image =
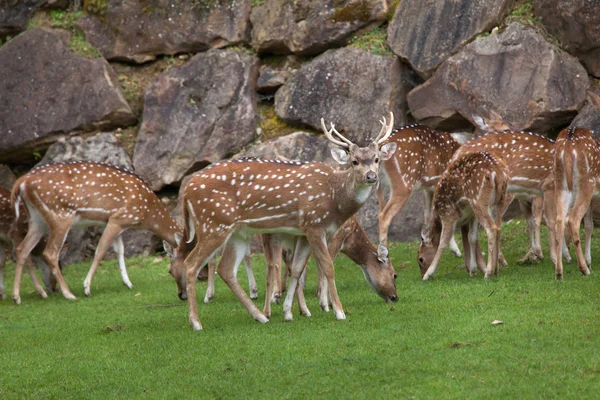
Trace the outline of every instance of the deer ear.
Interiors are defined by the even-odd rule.
[[[380,243],[378,246],[378,260],[383,263],[386,263],[388,260],[388,255],[389,253],[387,247],[383,244]]]
[[[179,246],[183,235],[181,232],[176,232],[174,236],[175,238],[176,245]]]
[[[476,115],[472,115],[473,122],[477,125],[478,128],[484,131],[490,130],[488,125],[481,116]]]
[[[165,251],[169,256],[171,258],[172,258],[174,253],[173,254],[173,249],[171,245],[166,241],[163,240],[163,247]]]
[[[332,148],[331,151],[332,156],[336,162],[340,164],[341,165],[345,165],[349,163],[349,153],[345,150],[338,148]]]
[[[379,149],[380,154],[380,158],[383,160],[389,160],[392,156],[396,150],[398,144],[394,142],[390,142],[381,147],[380,151]]]

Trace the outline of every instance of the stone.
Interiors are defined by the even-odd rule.
[[[407,62],[420,76],[426,79],[431,76],[441,63],[481,33],[486,32],[501,24],[512,1],[508,0],[481,0],[477,1],[467,0],[403,0],[397,7],[393,18],[389,24],[387,42],[391,50],[403,60]]]
[[[251,0],[220,0],[200,1],[178,0],[158,0],[150,2],[146,0],[114,0],[99,6],[93,4],[84,6],[86,12],[77,25],[85,32],[87,40],[95,46],[106,59],[142,63],[155,59],[159,55],[187,52],[194,53],[249,42],[250,27],[249,18],[251,7]]]
[[[580,127],[589,129],[593,131],[594,136],[600,137],[600,87],[596,85],[595,87],[588,92],[588,102],[582,107],[577,115],[570,124],[571,127]],[[595,99],[591,97],[595,97]]]
[[[533,4],[534,14],[555,38],[559,40],[567,51],[580,59],[590,74],[600,78],[600,4],[594,1],[584,0],[535,0]]]
[[[133,166],[131,160],[118,140],[112,132],[104,132],[91,137],[69,136],[60,138],[48,148],[48,150],[38,165],[60,162],[65,162],[79,160],[102,162],[121,167],[129,170],[133,170]]]
[[[590,84],[586,71],[577,59],[546,41],[535,29],[512,22],[503,32],[480,38],[464,47],[462,51],[446,60],[428,81],[411,91],[407,97],[411,113],[417,120],[440,129],[449,130],[459,129],[474,122],[473,116],[483,117],[492,130],[505,129],[544,131],[567,124],[574,117],[586,98],[586,91]]]
[[[27,163],[34,161],[36,152],[42,151],[61,134],[79,130],[107,129],[131,125],[136,121],[127,102],[120,90],[117,78],[107,61],[101,58],[91,59],[79,56],[69,50],[69,32],[36,28],[26,31],[0,47],[0,132],[0,162]]]
[[[324,0],[320,1],[304,0],[268,0],[253,9],[250,18],[252,25],[252,45],[258,53],[313,55],[318,54],[330,48],[343,46],[356,34],[375,28],[385,22],[388,6],[386,0]]]
[[[257,83],[257,92],[261,94],[274,94],[285,82],[292,72],[288,70],[271,67],[265,65],[260,68],[260,72]]]
[[[0,4],[0,38],[9,35],[15,35],[27,29],[28,22],[32,15],[37,11],[44,8],[59,9],[65,9],[69,4],[69,0],[3,0]]]
[[[144,103],[143,119],[135,146],[133,160],[135,171],[146,180],[155,191],[167,185],[178,185],[183,177],[240,150],[244,146],[254,139],[258,120],[255,88],[259,65],[256,57],[230,50],[219,50],[215,49],[195,56],[180,68],[174,68],[158,76],[146,89]]]
[[[2,164],[0,164],[0,187],[2,187],[8,190],[12,190],[13,185],[16,181],[16,177],[14,173],[12,171],[9,166]]]
[[[327,51],[310,62],[303,65],[275,94],[275,110],[278,117],[290,125],[307,125],[321,132],[321,117],[328,123],[334,123],[337,130],[360,145],[367,143],[368,138],[375,137],[382,127],[379,122],[384,115],[387,119],[391,110],[394,114],[396,128],[408,122],[406,95],[417,83],[418,77],[404,64],[395,57],[374,55],[368,52],[356,49],[345,48]]]

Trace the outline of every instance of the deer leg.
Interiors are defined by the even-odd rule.
[[[442,221],[442,230],[439,245],[431,264],[430,265],[423,277],[423,280],[429,280],[433,275],[437,269],[443,253],[450,241],[452,236],[453,236],[455,221]]]
[[[478,265],[477,251],[479,247],[478,238],[478,222],[476,218],[472,218],[468,225],[468,240],[469,246],[471,250],[469,255],[470,259],[469,263],[470,267],[468,271],[470,276],[475,276],[478,266],[480,267],[479,263]],[[482,270],[484,273],[486,272]]]
[[[59,224],[55,224],[51,227],[50,234],[43,252],[43,256],[56,280],[60,290],[64,297],[70,300],[76,300],[76,297],[73,295],[65,281],[58,262],[60,250],[62,247],[72,223],[72,220],[63,221]]]
[[[311,247],[310,247],[306,237],[301,236],[297,238],[292,258],[290,269],[290,281],[283,307],[284,317],[285,322],[293,320],[292,309],[293,301],[299,280],[311,252]]]
[[[337,320],[341,320],[346,319],[344,311],[336,289],[334,265],[328,250],[325,232],[318,230],[313,232],[308,232],[307,237],[318,265],[327,281],[329,297],[332,303],[332,307]]]
[[[124,285],[131,289],[133,286],[128,276],[126,268],[124,253],[124,246],[121,234],[116,239],[113,244],[113,248],[117,254],[122,281]]]
[[[207,288],[204,299],[204,303],[210,303],[214,297],[215,291],[215,282],[216,260],[216,256],[209,260],[207,267],[208,273],[207,284]]]
[[[464,255],[465,267],[469,274],[472,269],[477,269],[476,263],[474,266],[471,262],[472,257],[471,252],[472,250],[469,241],[469,229],[467,224],[463,224],[461,227],[461,238],[463,246]]]
[[[202,326],[198,317],[197,309],[196,288],[197,277],[200,269],[206,265],[208,261],[214,258],[219,248],[227,238],[228,235],[220,232],[213,235],[210,239],[204,240],[198,240],[195,247],[185,259],[183,264],[186,281],[186,296],[188,304],[188,319],[194,330],[202,330]]]
[[[234,234],[227,242],[227,243],[217,269],[219,275],[254,319],[262,323],[266,323],[269,319],[260,311],[246,293],[237,280],[237,272],[239,266],[246,254],[248,247],[248,242],[246,238]]]
[[[56,281],[53,276],[48,265],[43,258],[43,256],[35,255],[31,254],[31,258],[40,271],[44,285],[46,288],[47,292],[51,293],[56,291]]]
[[[258,297],[258,293],[257,284],[254,275],[249,254],[246,254],[243,259],[243,262],[246,270],[249,283],[250,298],[253,299],[257,299]]]
[[[4,273],[4,269],[6,258],[6,248],[4,244],[5,243],[0,242],[0,299],[4,300],[6,296],[5,295]]]
[[[306,264],[300,277],[297,287],[296,293],[296,297],[300,314],[308,317],[312,316],[307,306],[304,294],[305,285],[306,279],[307,269]]]
[[[588,267],[591,271],[591,261],[592,263],[591,254],[591,241],[593,230],[594,225],[593,218],[593,211],[591,205],[587,211],[584,217],[585,237],[585,260]]]
[[[493,218],[488,213],[487,207],[474,203],[472,207],[478,222],[482,225],[486,232],[488,239],[488,258],[486,271],[484,277],[486,279],[495,274],[498,268],[498,240],[500,228],[496,224]]]
[[[563,270],[562,257],[560,256],[563,245],[564,239],[565,221],[567,217],[569,202],[572,194],[567,190],[560,190],[556,189],[556,215],[554,239],[555,257],[555,275],[557,280],[563,280]]]
[[[263,310],[263,314],[269,319],[271,315],[271,304],[274,300],[278,302],[281,295],[279,291],[280,269],[282,257],[282,250],[280,241],[278,235],[264,234],[261,237],[267,269],[266,288],[265,301]]]
[[[579,231],[581,224],[581,222],[590,205],[593,193],[593,186],[584,185],[580,184],[579,192],[574,204],[567,216],[567,224],[572,241],[576,251],[579,270],[585,275],[589,275],[590,273],[582,250]]]
[[[26,263],[28,271],[35,289],[42,298],[47,298],[48,296],[46,292],[38,279],[36,274],[35,267],[30,257],[27,261]]]
[[[21,304],[20,291],[20,284],[23,266],[32,250],[38,243],[44,234],[43,229],[34,224],[30,223],[28,231],[24,239],[17,247],[17,256],[15,272],[15,277],[13,285],[13,291],[12,295],[13,301],[17,304]]]
[[[539,224],[533,209],[533,201],[519,199],[519,206],[522,212],[524,213],[527,225],[530,244],[528,251],[522,258],[516,262],[520,264],[531,264],[540,262],[543,258],[541,252],[541,248],[536,248],[536,236],[539,236]]]
[[[100,239],[96,249],[93,261],[83,284],[84,288],[84,292],[86,296],[91,296],[91,284],[96,271],[104,256],[112,244],[119,236],[123,230],[118,224],[109,219],[109,221]]]
[[[389,227],[393,219],[400,211],[404,207],[410,196],[412,188],[402,187],[392,188],[390,198],[379,214],[379,242],[387,245]]]

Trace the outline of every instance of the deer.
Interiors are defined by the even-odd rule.
[[[422,190],[424,201],[424,221],[430,220],[433,192],[435,187],[457,149],[461,146],[449,133],[435,130],[429,127],[418,124],[411,124],[393,131],[386,143],[395,143],[398,149],[392,158],[383,162],[381,169],[381,183],[377,190],[379,209],[379,243],[387,244],[389,228],[393,218],[400,212],[408,200],[413,191]],[[461,253],[452,236],[450,247],[455,256],[460,257]],[[385,187],[390,188],[390,197],[386,200]]]
[[[553,173],[554,141],[546,137],[535,133],[510,130],[497,116],[490,122],[485,122],[480,116],[472,116],[476,125],[487,132],[484,136],[479,137],[463,145],[455,154],[455,159],[469,152],[487,151],[493,154],[496,158],[502,158],[509,168],[510,172],[510,183],[507,191],[517,200],[526,218],[530,243],[526,255],[517,262],[522,263],[528,263],[537,262],[543,259],[543,254],[540,239],[540,228],[543,215],[549,228],[551,261],[555,262],[556,256],[553,245],[554,225],[556,212],[553,201],[545,201],[553,198]],[[564,259],[570,262],[571,259],[565,244],[563,242],[562,253]],[[490,129],[499,129],[491,132]]]
[[[394,283],[397,277],[396,272],[388,257],[388,250],[386,246],[380,243],[377,248],[371,243],[366,233],[361,226],[356,216],[351,216],[328,241],[328,246],[330,255],[333,261],[340,251],[346,255],[360,267],[367,282],[375,293],[387,302],[393,298],[397,298],[397,291]],[[282,258],[288,267],[294,263],[291,257],[282,257],[282,254],[290,254],[295,245],[295,241],[285,241],[276,234],[262,234],[261,239],[267,266],[267,288],[263,313],[269,319],[271,315],[271,305],[273,301],[277,302],[281,295],[280,274]],[[311,316],[304,298],[303,285],[299,284],[296,291],[300,314]],[[321,304],[324,308],[328,307],[326,280],[319,276],[319,294],[321,298]],[[214,281],[209,278],[206,295],[204,300],[205,304],[213,299],[214,293]],[[250,264],[246,265],[249,276],[253,274]],[[214,275],[214,270],[210,270],[211,261],[209,265],[209,274]],[[255,281],[253,276],[249,281]],[[244,257],[245,263],[248,257]]]
[[[0,187],[0,299],[5,300],[4,269],[6,258],[6,252],[7,248],[15,248],[23,239],[26,234],[27,227],[27,223],[24,217],[17,220],[10,201],[10,191]],[[38,246],[32,250],[32,256],[42,275],[46,291],[41,285],[35,273],[34,267],[32,261],[27,259],[27,267],[35,288],[41,297],[46,299],[47,295],[46,290],[52,292],[56,283],[50,276],[48,267],[41,257],[41,246]]]
[[[255,233],[276,233],[280,235],[296,236],[291,277],[283,308],[285,321],[293,320],[291,308],[298,281],[311,250],[328,284],[328,290],[335,316],[340,321],[346,317],[335,286],[333,263],[327,247],[327,238],[335,233],[342,224],[361,208],[377,183],[380,162],[390,158],[396,147],[395,143],[382,144],[392,132],[394,117],[390,112],[390,121],[381,120],[382,127],[377,137],[365,147],[360,147],[337,131],[332,123],[329,130],[321,118],[323,131],[328,140],[336,145],[331,151],[334,161],[348,169],[338,171],[320,162],[293,162],[277,160],[241,159],[217,163],[197,173],[189,180],[183,192],[184,239],[176,250],[165,246],[171,258],[169,271],[177,283],[179,298],[188,302],[188,318],[193,330],[201,330],[202,326],[198,317],[196,297],[196,277],[199,271],[224,244],[223,256],[217,269],[220,276],[253,318],[264,324],[269,319],[258,309],[238,283],[235,272],[246,251],[251,235]],[[194,246],[190,245],[196,235],[201,235]]]
[[[43,252],[43,256],[57,282],[62,295],[69,300],[77,300],[63,278],[58,262],[58,256],[67,235],[72,226],[95,224],[105,225],[105,229],[97,246],[94,258],[84,282],[84,294],[89,297],[93,277],[106,252],[113,243],[118,255],[122,279],[127,286],[132,287],[125,268],[123,245],[121,233],[128,229],[148,229],[165,241],[174,246],[179,243],[182,233],[180,228],[160,201],[144,181],[132,172],[104,163],[81,161],[75,161],[40,166],[33,169],[18,179],[11,193],[11,203],[18,213],[20,203],[24,203],[29,217],[27,234],[17,248],[17,259],[14,284],[12,297],[16,304],[20,304],[20,282],[23,264],[32,250],[44,235],[49,235]]]
[[[487,151],[467,153],[452,162],[442,176],[434,191],[432,217],[418,251],[418,261],[423,281],[432,278],[439,264],[443,251],[447,247],[457,225],[461,227],[466,267],[470,275],[474,276],[478,267],[483,271],[485,279],[498,274],[501,227],[501,217],[511,198],[506,194],[509,183],[509,169],[502,159],[496,158]],[[488,237],[488,255],[487,266],[485,265],[478,244],[478,224],[483,226]]]
[[[581,273],[585,275],[590,275],[591,255],[589,248],[592,224],[590,206],[593,197],[598,196],[600,179],[600,143],[587,128],[571,127],[562,130],[559,134],[556,141],[553,163],[553,171],[554,195],[552,200],[556,206],[556,231],[553,245],[556,253],[562,244],[566,225],[568,237],[575,247],[578,267]],[[584,255],[581,247],[579,231],[582,219],[586,216],[586,254]],[[563,280],[563,267],[562,260],[559,256],[555,261],[555,276],[557,280]]]

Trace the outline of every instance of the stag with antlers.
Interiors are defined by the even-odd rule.
[[[439,264],[443,251],[448,244],[457,225],[461,227],[464,249],[466,267],[470,275],[474,275],[478,266],[484,273],[485,278],[497,274],[500,242],[501,218],[509,200],[506,194],[509,178],[509,170],[504,162],[487,152],[476,152],[466,154],[452,162],[442,176],[434,192],[432,220],[419,248],[418,260],[423,280],[428,280],[433,276]],[[478,223],[483,226],[488,237],[488,261],[485,267],[478,243]]]
[[[188,301],[189,321],[195,330],[202,329],[197,313],[196,290],[196,277],[199,271],[217,252],[221,246],[226,245],[218,269],[219,274],[253,317],[260,322],[268,322],[267,318],[254,304],[238,283],[235,272],[246,251],[250,237],[255,232],[297,236],[294,252],[291,279],[284,305],[284,319],[292,320],[291,308],[297,284],[311,249],[326,280],[336,319],[346,319],[335,285],[333,263],[327,247],[327,240],[343,223],[360,209],[377,183],[380,162],[390,158],[396,147],[394,143],[381,145],[391,134],[393,126],[393,114],[388,122],[384,118],[381,122],[383,126],[376,138],[367,147],[360,147],[339,133],[332,124],[329,130],[321,119],[324,133],[330,141],[340,147],[332,149],[332,156],[339,164],[351,166],[343,171],[334,171],[331,167],[319,162],[289,162],[266,160],[236,160],[216,164],[192,177],[183,191],[184,242],[176,251],[171,253],[170,272],[177,282],[180,298]],[[193,247],[191,243],[196,235],[200,236]]]
[[[13,301],[20,303],[20,282],[23,264],[32,250],[45,234],[49,235],[43,254],[53,274],[64,297],[72,300],[76,299],[69,289],[61,273],[58,262],[59,252],[71,227],[77,225],[101,224],[106,226],[98,245],[91,267],[84,282],[84,293],[90,295],[91,282],[98,266],[110,246],[114,243],[118,254],[122,277],[125,284],[132,287],[125,269],[123,243],[120,234],[127,229],[147,229],[172,245],[177,245],[181,234],[181,229],[145,182],[131,172],[107,164],[81,161],[39,166],[17,180],[11,194],[11,202],[17,211],[21,202],[25,204],[29,218],[27,234],[17,249],[17,261],[13,291]]]

